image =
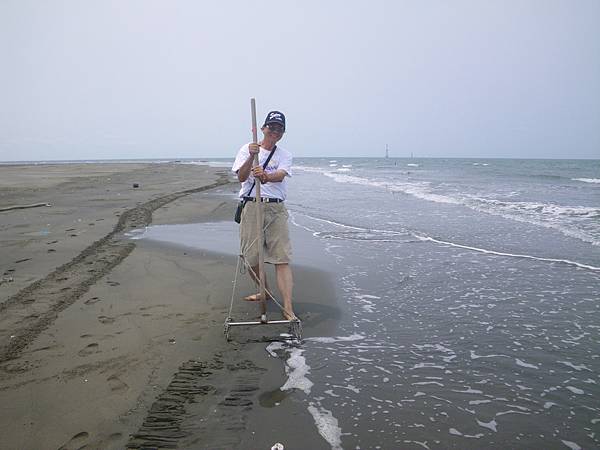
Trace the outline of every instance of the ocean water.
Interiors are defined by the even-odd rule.
[[[304,403],[325,443],[333,449],[460,448],[600,448],[600,161],[556,160],[388,159],[337,159],[296,159],[288,203],[293,234],[302,233],[329,258],[328,270],[334,273],[343,315],[335,336],[310,337],[300,342],[274,342],[266,348],[273,357],[280,358],[289,378],[282,387]],[[203,224],[214,232],[230,233],[231,224]],[[310,263],[310,251],[296,249],[302,263]]]

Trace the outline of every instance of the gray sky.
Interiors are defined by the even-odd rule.
[[[213,157],[233,157],[239,146],[251,139],[249,97],[256,97],[260,122],[269,109],[281,109],[288,117],[288,131],[281,144],[298,156],[382,156],[387,142],[392,156],[468,157],[600,158],[600,0],[349,1],[148,1],[54,1],[0,0],[0,160]]]

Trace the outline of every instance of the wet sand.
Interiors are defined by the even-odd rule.
[[[88,164],[82,165],[0,166],[0,208],[47,203],[51,205],[0,211],[1,280],[0,291],[0,434],[5,448],[267,448],[280,441],[287,448],[329,448],[319,435],[303,405],[278,390],[285,378],[281,361],[266,354],[266,342],[286,329],[233,330],[233,342],[225,342],[222,325],[229,308],[236,257],[151,242],[130,240],[123,234],[149,224],[193,223],[231,218],[236,204],[232,195],[237,187],[225,169],[173,164]],[[296,267],[296,311],[304,321],[304,335],[325,335],[335,327],[337,316],[332,281],[327,274],[305,267]],[[256,305],[236,304],[247,317],[255,313]],[[242,294],[253,290],[244,277],[239,283]]]

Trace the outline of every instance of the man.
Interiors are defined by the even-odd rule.
[[[283,317],[288,320],[295,319],[292,304],[292,292],[293,282],[291,269],[289,265],[291,257],[291,247],[287,222],[288,213],[284,205],[287,194],[287,178],[291,176],[292,157],[290,152],[276,145],[282,139],[286,126],[284,114],[278,111],[270,111],[262,127],[263,140],[256,144],[251,143],[243,146],[238,152],[232,169],[237,175],[238,180],[242,183],[239,196],[247,201],[243,210],[240,227],[241,253],[252,269],[251,276],[257,284],[259,271],[256,222],[256,212],[257,208],[255,178],[261,181],[261,193],[264,209],[264,262],[275,265],[278,287],[283,298],[284,306]],[[245,298],[245,300],[254,301],[260,300],[260,293]],[[254,154],[259,154],[259,165],[253,168]],[[264,170],[262,165],[272,156]]]

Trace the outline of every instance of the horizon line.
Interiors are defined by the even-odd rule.
[[[390,156],[386,158],[385,155],[379,156],[342,156],[326,155],[324,156],[293,156],[296,158],[330,159],[335,158],[360,159],[409,159],[468,159],[491,160],[557,160],[555,161],[571,160],[600,161],[600,158],[577,157],[573,158],[539,157],[486,157],[464,156],[446,156],[442,157],[438,156]],[[71,162],[75,163],[80,162],[127,161],[157,161],[174,162],[182,160],[196,160],[202,162],[209,159],[235,159],[235,156],[228,157],[218,156],[183,157],[177,156],[175,157],[146,157],[124,158],[102,158],[96,159],[92,158],[74,159],[48,159],[26,160],[0,160],[0,164],[36,163]]]

